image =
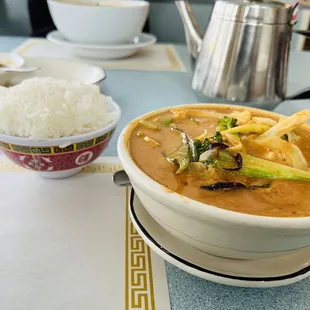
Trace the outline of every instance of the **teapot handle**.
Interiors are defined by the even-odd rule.
[[[186,1],[182,0],[184,1],[175,1],[177,8],[182,19],[183,24],[185,32],[186,40],[188,48],[189,51],[193,59],[196,60],[200,52],[202,45],[202,41],[203,35],[199,26],[195,18],[188,0]]]
[[[305,88],[301,90],[296,93],[285,98],[285,100],[301,100],[310,99],[310,87],[306,87],[308,88]]]
[[[310,99],[310,87],[308,87],[301,90],[296,93],[285,98],[285,100],[301,100]],[[293,32],[304,36],[308,39],[310,39],[310,31],[304,30],[293,30]]]
[[[309,39],[310,39],[310,31],[306,30],[293,30],[293,32],[304,36]]]
[[[310,31],[306,30],[293,30],[292,32],[305,36],[305,37],[310,39]],[[297,2],[294,6],[293,8],[292,6],[292,13],[293,17],[295,14],[297,17],[297,10],[299,6],[299,2]],[[293,18],[291,22],[289,24],[292,26],[296,25],[297,21],[297,18]]]

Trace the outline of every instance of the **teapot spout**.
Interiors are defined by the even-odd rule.
[[[177,7],[183,23],[188,48],[189,52],[194,60],[196,60],[200,52],[202,45],[202,38],[203,36],[199,26],[197,23],[188,1],[175,1],[175,3]]]

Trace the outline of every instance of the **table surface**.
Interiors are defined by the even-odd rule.
[[[310,310],[310,278],[290,286],[270,289],[256,289],[231,287],[210,282],[193,276],[167,263],[166,267],[171,305],[171,310],[303,310]],[[122,70],[107,70],[107,79],[101,83],[100,88],[104,94],[112,96],[122,109],[122,116],[117,131],[104,155],[111,156],[117,156],[116,143],[119,133],[126,124],[135,118],[149,111],[164,107],[199,102],[191,88],[191,74],[187,72],[165,72]],[[302,52],[291,52],[288,81],[288,94],[292,93],[310,85],[310,70],[306,67],[310,67],[310,53]],[[305,108],[309,108],[310,100],[284,101],[274,111],[288,115]],[[19,37],[0,37],[0,52],[9,52],[28,38]],[[186,46],[174,46],[187,67],[188,67]]]

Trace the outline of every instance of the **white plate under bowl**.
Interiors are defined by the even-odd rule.
[[[134,41],[126,44],[110,45],[101,45],[81,44],[68,41],[63,36],[59,31],[56,30],[51,32],[47,35],[47,39],[51,42],[64,46],[70,49],[72,53],[77,56],[94,59],[119,59],[131,56],[135,53],[140,49],[154,44],[157,40],[155,36],[150,34],[143,33],[138,36]]]
[[[217,257],[202,252],[196,249],[174,237],[164,230],[152,217],[146,210],[141,203],[137,196],[132,189],[130,201],[130,217],[137,231],[154,252],[170,263],[187,272],[196,276],[218,283],[234,286],[264,288],[288,285],[309,277],[310,273],[310,247],[305,248],[283,256],[256,260],[240,260]]]
[[[25,66],[30,67],[39,67],[40,69],[36,71],[29,73],[19,73],[14,75],[9,82],[9,85],[14,85],[18,84],[23,80],[35,77],[50,77],[60,79],[73,80],[81,82],[89,85],[97,83],[105,79],[106,75],[104,70],[98,67],[94,66],[81,62],[56,59],[41,57],[32,57],[24,57],[25,61]]]

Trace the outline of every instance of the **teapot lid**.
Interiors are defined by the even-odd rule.
[[[276,1],[266,0],[217,0],[213,10],[212,17],[219,18],[219,19],[228,20],[246,23],[250,22],[254,23],[271,24],[285,24],[289,23],[292,19],[293,7],[289,4]]]

